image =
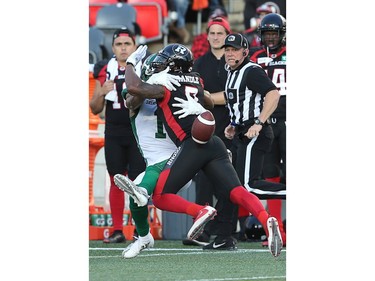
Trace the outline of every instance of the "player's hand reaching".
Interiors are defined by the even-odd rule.
[[[181,109],[173,113],[176,115],[181,114],[178,119],[184,118],[189,115],[198,115],[206,111],[207,111],[202,105],[195,100],[189,95],[187,95],[187,100],[182,99],[177,97],[173,98],[180,103],[175,103],[171,105],[174,107],[180,107]]]
[[[131,54],[127,59],[126,63],[129,64],[133,64],[131,65],[135,66],[145,57],[147,50],[147,45],[142,45],[138,47],[136,51]]]
[[[170,91],[174,91],[177,89],[173,86],[181,86],[181,85],[178,80],[177,76],[172,75],[168,73],[169,71],[169,65],[166,69],[158,73],[153,74],[147,81],[147,83],[151,84],[155,84],[164,86]]]

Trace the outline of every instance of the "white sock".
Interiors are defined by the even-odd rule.
[[[140,242],[145,243],[145,242],[149,242],[150,241],[149,237],[149,233],[145,236],[139,236]]]

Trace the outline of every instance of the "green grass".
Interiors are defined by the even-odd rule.
[[[241,242],[237,244],[239,250],[235,251],[203,251],[199,246],[184,246],[181,241],[156,240],[154,249],[148,250],[144,250],[138,257],[131,259],[122,259],[121,255],[123,248],[127,246],[129,242],[125,244],[105,244],[101,241],[89,241],[89,269],[90,281],[122,281],[127,280],[131,281],[164,280],[162,281],[173,280],[215,281],[222,280],[254,280],[277,281],[286,280],[286,250],[283,250],[279,257],[276,258],[271,255],[267,248],[263,248],[259,242]]]

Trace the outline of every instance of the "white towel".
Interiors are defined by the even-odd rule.
[[[108,63],[107,66],[107,71],[109,74],[109,78],[108,76],[107,80],[114,80],[114,79],[118,74],[118,63],[116,58],[114,57],[112,57]],[[114,89],[106,94],[105,99],[113,102],[116,101],[117,97],[116,85],[114,83]]]
[[[114,80],[114,79],[118,74],[118,63],[115,57],[114,57],[108,62],[107,69],[108,73],[109,71],[109,78],[106,79],[108,80]],[[114,83],[114,89],[108,93],[106,94],[105,99],[113,102],[116,101],[117,97],[116,85]],[[135,67],[136,74],[140,77],[141,73],[142,65],[142,61],[140,61]],[[126,88],[126,84],[124,82],[123,87]]]

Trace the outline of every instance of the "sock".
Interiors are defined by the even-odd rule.
[[[148,206],[138,207],[138,205],[134,203],[134,202],[133,198],[129,198],[130,204],[129,202],[132,217],[135,223],[136,229],[139,236],[146,236],[149,232],[150,227],[148,221]]]
[[[248,209],[247,211],[244,207],[240,206],[238,208],[238,217],[248,217],[250,215]]]
[[[149,232],[149,231],[144,235],[139,235],[139,238],[142,243],[146,243],[150,241],[149,237],[147,236]]]
[[[123,225],[123,214],[125,202],[124,197],[124,192],[122,191],[115,185],[113,176],[110,176],[110,182],[111,182],[110,186],[109,197],[111,212],[114,230],[121,230],[122,233]]]
[[[162,193],[165,185],[166,180],[168,177],[170,170],[165,170],[161,172],[156,185],[154,191],[152,199],[154,206],[162,210],[171,212],[188,214],[194,218],[198,215],[199,212],[204,206],[185,200],[184,198],[176,194],[172,193]]]
[[[280,231],[284,231],[282,219],[282,214],[281,216],[282,210],[282,200],[280,199],[267,199],[267,203],[268,211],[269,215],[275,217],[278,221]],[[280,177],[276,177],[272,178],[266,178],[266,180],[270,182],[274,182],[279,183],[280,181]]]
[[[230,193],[230,200],[234,203],[239,205],[245,209],[257,218],[262,225],[266,232],[266,233],[268,237],[267,220],[269,216],[267,212],[257,196],[249,192],[242,186],[238,186],[233,189]]]
[[[240,227],[240,232],[239,230],[240,238],[241,239],[243,239],[243,237],[240,237],[245,235],[245,227],[244,223],[246,219],[250,214],[246,209],[241,206],[239,206],[238,209],[238,219]]]
[[[138,186],[142,187],[146,189],[149,195],[153,194],[156,183],[160,174],[160,172],[154,169],[157,169],[153,167],[147,167],[145,175],[142,180],[139,184]]]

